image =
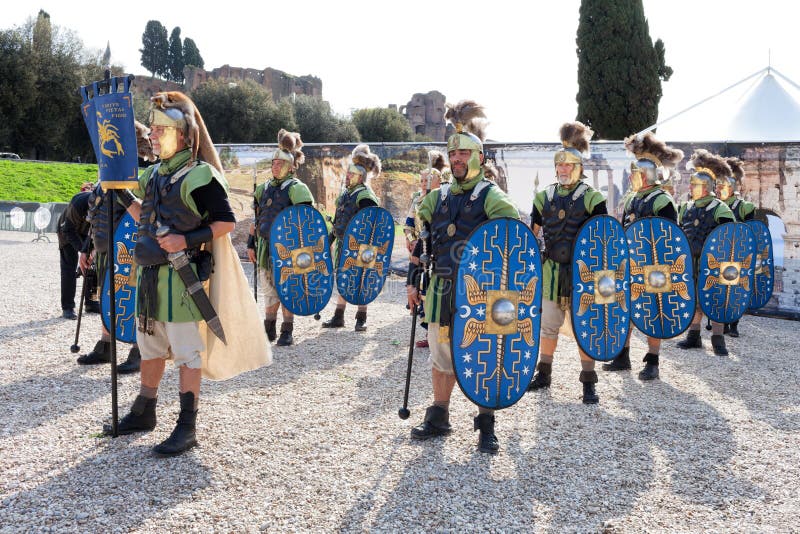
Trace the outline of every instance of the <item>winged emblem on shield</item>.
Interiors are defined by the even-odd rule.
[[[747,310],[753,293],[756,249],[756,238],[746,223],[726,223],[715,228],[705,240],[699,264],[698,296],[702,310],[713,322],[728,323],[738,320]]]

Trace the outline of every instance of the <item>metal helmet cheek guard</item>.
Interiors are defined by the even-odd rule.
[[[691,175],[690,182],[691,198],[692,196],[693,201],[713,193],[714,185],[716,178],[715,174],[709,169],[701,167],[695,169],[695,172]]]
[[[281,169],[278,176],[274,176],[274,178],[279,179],[285,178],[291,171],[293,167],[295,162],[295,158],[289,153],[281,149],[277,149],[274,153],[272,159],[273,162],[277,160],[281,161],[282,163]]]
[[[725,177],[716,181],[716,192],[720,200],[724,201],[733,196],[736,192],[736,179],[733,177]]]
[[[570,147],[565,147],[555,153],[554,158],[554,166],[556,167],[560,164],[573,164],[573,168],[570,175],[568,183],[563,183],[559,180],[562,186],[570,186],[575,184],[582,178],[583,172],[583,160],[581,152],[574,148]]]
[[[448,141],[448,154],[456,150],[471,150],[471,155],[467,164],[467,173],[464,180],[468,181],[474,178],[480,174],[482,165],[480,159],[480,155],[483,151],[482,141],[475,135],[466,131],[462,131],[451,136]]]

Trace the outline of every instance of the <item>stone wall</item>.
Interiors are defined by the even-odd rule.
[[[401,106],[399,111],[406,117],[414,133],[426,136],[435,142],[441,142],[446,140],[446,124],[444,117],[446,97],[441,93],[435,90],[427,93],[416,93],[405,106]]]
[[[208,71],[191,66],[187,66],[184,70],[185,84],[185,91],[190,92],[209,80],[250,80],[262,86],[271,91],[273,100],[277,102],[281,98],[295,94],[302,94],[322,98],[322,80],[312,75],[296,76],[269,67],[262,70],[249,68],[235,67],[226,64],[221,67]]]

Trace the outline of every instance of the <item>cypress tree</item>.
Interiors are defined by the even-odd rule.
[[[641,0],[582,0],[577,35],[578,74],[579,90],[576,98],[578,105],[577,119],[594,128],[596,137],[606,139],[622,139],[657,122],[659,104],[662,94],[661,81],[668,81],[673,70],[665,64],[663,42],[659,39],[653,45]]]
[[[184,57],[183,46],[181,38],[181,31],[180,27],[175,27],[172,31],[169,40],[169,68],[170,74],[169,79],[178,83],[182,83],[184,79],[183,71],[184,65]]]
[[[193,39],[187,37],[184,39],[183,48],[183,52],[184,64],[187,66],[193,66],[202,69],[204,68],[204,61]]]
[[[142,43],[143,47],[139,50],[141,54],[141,65],[151,73],[151,76],[160,75],[168,78],[170,72],[169,65],[169,42],[167,36],[167,29],[158,21],[152,20],[147,22],[145,30],[142,36]]]

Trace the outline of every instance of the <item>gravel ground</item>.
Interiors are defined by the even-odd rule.
[[[347,329],[323,332],[312,318],[297,319],[294,347],[274,349],[274,365],[224,382],[204,382],[198,421],[199,447],[176,459],[156,459],[149,449],[170,434],[178,410],[177,373],[169,364],[160,393],[158,427],[152,433],[109,439],[96,435],[110,413],[110,366],[80,367],[70,352],[76,322],[60,319],[57,244],[30,244],[30,235],[0,231],[0,467],[0,532],[375,531],[710,531],[798,531],[800,463],[800,409],[797,402],[797,322],[746,316],[739,327],[744,337],[728,341],[731,357],[714,357],[704,329],[705,350],[681,351],[669,340],[662,351],[661,380],[645,384],[635,378],[646,346],[642,336],[633,339],[634,372],[600,373],[599,406],[580,404],[579,365],[574,342],[562,335],[550,391],[526,395],[517,405],[497,415],[501,452],[493,458],[476,452],[471,418],[476,410],[456,389],[451,408],[452,436],[421,444],[409,440],[410,428],[420,421],[431,398],[427,349],[415,353],[408,421],[400,420],[410,321],[402,301],[404,281],[396,276],[371,310],[366,334],[352,331],[354,309],[347,309]],[[138,375],[119,377],[120,414],[125,414],[138,390]],[[91,314],[83,324],[82,353],[92,348],[99,332],[99,316]],[[120,362],[128,348],[120,344]]]

